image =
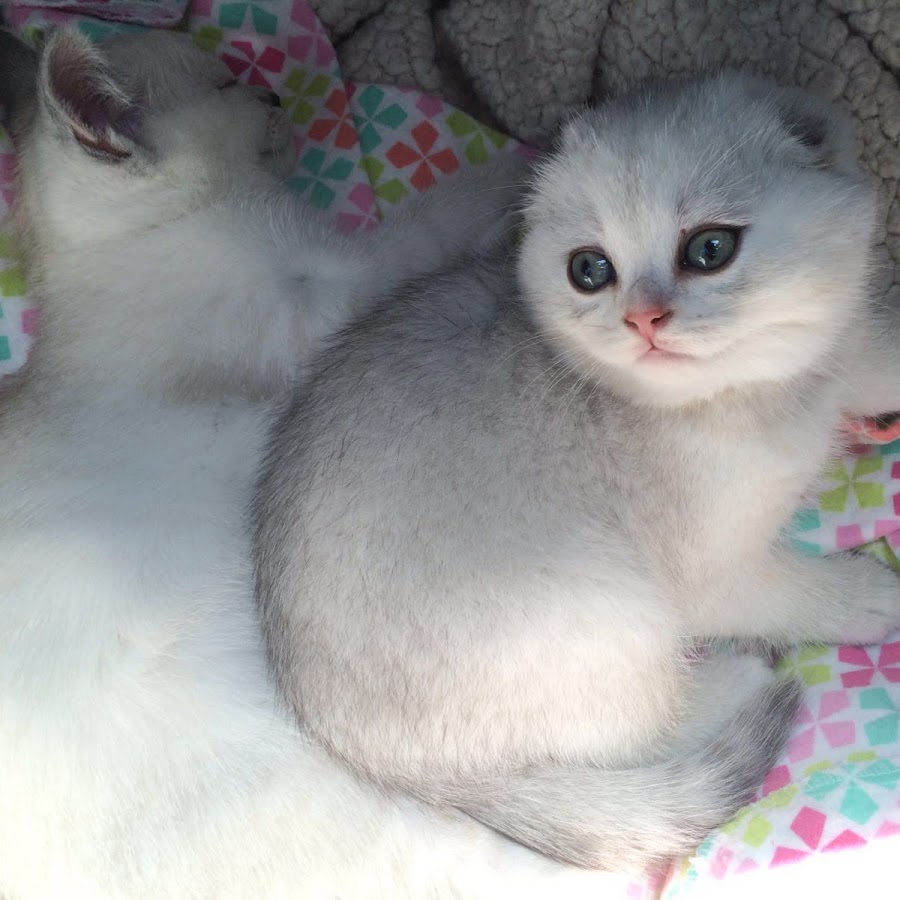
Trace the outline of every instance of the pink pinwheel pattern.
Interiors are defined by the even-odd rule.
[[[302,0],[295,0],[291,13],[291,22],[300,27],[300,33],[288,36],[286,44],[288,55],[294,60],[305,61],[312,56],[317,67],[324,68],[332,65],[336,58],[334,49],[317,17],[307,3]]]
[[[840,673],[841,682],[846,687],[865,687],[871,685],[876,676],[882,676],[888,683],[895,684],[900,683],[900,641],[885,644],[877,649],[877,659],[873,662],[872,653],[876,652],[875,648],[867,648],[852,646],[841,646],[838,650],[838,660],[851,668]]]
[[[247,83],[252,86],[267,88],[271,90],[273,86],[271,78],[281,73],[283,69],[286,55],[281,51],[271,46],[267,46],[262,52],[258,54],[252,42],[245,40],[233,40],[230,45],[239,55],[225,51],[222,55],[222,59],[237,78],[246,76]]]
[[[828,690],[820,696],[816,705],[813,700],[803,706],[799,715],[794,735],[790,741],[786,750],[789,761],[793,764],[812,758],[820,741],[824,741],[826,750],[851,746],[856,738],[856,726],[850,715],[851,703],[847,690]]]
[[[358,212],[337,212],[337,226],[343,231],[347,233],[359,230],[373,230],[380,222],[377,212],[374,193],[368,184],[359,184],[351,190],[347,196],[347,201],[355,206]]]

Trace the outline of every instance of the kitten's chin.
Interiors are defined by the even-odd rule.
[[[630,401],[643,405],[661,407],[676,407],[711,399],[730,385],[707,370],[702,361],[694,357],[663,350],[651,350],[641,356],[627,369],[615,369],[609,381],[616,392]]]
[[[711,401],[729,391],[759,390],[767,385],[782,384],[817,368],[817,358],[810,359],[797,352],[792,358],[746,356],[736,350],[707,359],[666,351],[645,353],[627,366],[616,365],[608,367],[605,381],[621,396],[638,405],[670,408]]]
[[[635,365],[645,365],[658,367],[663,366],[685,364],[696,362],[695,358],[686,354],[675,352],[661,347],[651,346],[638,357]]]

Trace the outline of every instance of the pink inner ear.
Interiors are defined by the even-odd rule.
[[[80,128],[74,123],[72,123],[71,130],[74,137],[78,143],[84,146],[116,159],[125,159],[132,155],[128,151],[118,147],[104,138],[92,134]]]
[[[107,69],[102,59],[89,41],[75,33],[59,39],[48,51],[50,55],[47,61],[47,89],[68,120],[73,135],[80,144],[115,159],[124,159],[131,154],[114,140],[115,133],[122,130],[119,126],[129,124],[130,102]]]

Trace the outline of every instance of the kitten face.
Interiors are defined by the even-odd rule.
[[[664,405],[693,402],[730,387],[787,378],[819,362],[857,312],[865,286],[874,218],[875,198],[857,171],[849,131],[830,109],[799,93],[780,91],[740,77],[722,76],[641,95],[586,115],[569,125],[558,154],[542,167],[526,218],[528,229],[518,266],[523,289],[539,322],[580,370],[591,372],[639,402]]]
[[[37,66],[33,98],[24,114],[17,117],[13,131],[20,146],[24,213],[41,221],[36,230],[76,244],[104,240],[133,228],[145,228],[175,216],[204,197],[226,190],[235,182],[265,173],[286,173],[293,159],[289,124],[274,95],[238,84],[224,64],[194,47],[186,36],[157,33],[113,37],[95,46],[75,31],[61,30],[50,37]]]

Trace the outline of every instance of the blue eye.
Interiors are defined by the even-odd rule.
[[[611,263],[602,250],[593,248],[577,250],[570,256],[568,271],[570,281],[576,289],[585,292],[595,292],[610,284],[615,278],[615,271]]]
[[[686,244],[682,264],[685,267],[707,272],[720,268],[734,256],[737,248],[739,231],[733,229],[715,228],[700,231],[691,236]]]

